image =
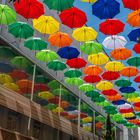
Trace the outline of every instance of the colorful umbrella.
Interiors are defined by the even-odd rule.
[[[59,89],[55,89],[51,92],[54,94],[58,96],[61,92],[62,96],[65,95],[67,95],[71,93],[67,90],[63,88],[57,88]]]
[[[123,48],[117,48],[119,49],[112,50],[110,53],[110,55],[113,59],[118,60],[125,60],[129,58],[130,56],[131,58],[132,53],[129,49]]]
[[[133,92],[135,93],[126,94],[128,93],[124,94],[123,93],[123,97],[127,99],[130,98],[135,98],[139,96],[139,93],[137,92]]]
[[[120,62],[116,61],[110,61],[112,62],[108,62],[105,66],[105,69],[108,71],[115,71],[113,72],[118,71],[119,71],[123,69],[124,65]]]
[[[73,7],[74,0],[68,0],[70,1],[64,0],[52,0],[54,1],[50,0],[44,0],[44,2],[49,8],[50,9],[57,10],[58,11],[62,11],[69,8]]]
[[[52,103],[50,103],[44,108],[46,108],[50,110],[52,110],[56,108],[58,106]]]
[[[119,109],[119,112],[122,113],[128,113],[133,112],[133,109],[131,108],[127,109]]]
[[[88,75],[84,77],[84,81],[88,83],[93,83],[100,82],[101,81],[101,77],[97,75]]]
[[[84,42],[94,40],[96,39],[98,33],[92,28],[91,27],[87,27],[83,26],[83,27],[75,29],[72,34],[73,38],[77,41]]]
[[[67,77],[71,78],[78,77],[82,76],[82,72],[76,69],[71,69],[67,70],[65,73],[64,71],[64,76]]]
[[[66,64],[71,68],[80,68],[85,67],[87,63],[83,58],[79,57],[80,58],[73,58],[66,61]]]
[[[104,97],[100,95],[100,96],[96,98],[92,98],[92,101],[97,103],[101,103],[105,101],[105,98]]]
[[[40,52],[36,53],[36,58],[41,61],[45,62],[49,62],[57,59],[58,57],[58,56],[54,51],[48,50],[41,50]]]
[[[126,103],[126,101],[124,100],[116,100],[118,101],[113,101],[112,104],[117,105],[122,105]]]
[[[87,92],[93,90],[94,90],[94,86],[91,84],[83,84],[79,86],[79,90],[84,91],[82,92]]]
[[[113,35],[113,36],[106,37],[102,43],[105,48],[114,50],[115,49],[120,48],[124,48],[125,44],[126,46],[127,40],[122,36]]]
[[[48,91],[50,89],[45,85],[47,84],[40,83],[39,84],[35,84],[34,86],[34,90],[37,92],[38,92],[41,91],[39,92],[44,91]]]
[[[140,54],[140,43],[136,43],[133,48],[133,50],[136,52],[134,53]]]
[[[47,86],[51,89],[56,89],[60,87],[60,83],[58,81],[54,80],[51,80],[53,81],[48,82]]]
[[[128,35],[129,40],[132,41],[136,42],[140,42],[140,28],[139,28],[132,30]]]
[[[50,46],[55,46],[61,48],[61,47],[70,46],[70,45],[72,42],[72,40],[67,33],[60,32],[56,32],[56,33],[50,35],[48,39],[48,42],[52,45]]]
[[[59,102],[59,97],[55,96],[55,97],[48,100],[49,103],[57,104],[58,106]]]
[[[105,80],[110,80],[108,81],[113,80],[117,80],[120,76],[119,72],[113,71],[107,71],[102,74],[102,78]]]
[[[122,87],[118,90],[121,91],[123,93],[132,93],[136,91],[136,89],[132,87]]]
[[[14,68],[10,65],[5,63],[0,62],[0,72],[3,73],[8,73],[12,71],[13,71]]]
[[[96,83],[96,88],[99,90],[103,91],[104,90],[108,90],[113,88],[113,84],[110,82],[106,81],[103,81],[99,82],[97,85]]]
[[[23,38],[26,39],[32,36],[33,36],[34,32],[34,31],[30,25],[25,22],[16,22],[14,23],[9,25],[8,28],[8,32],[10,33],[17,38],[21,38],[19,39]]]
[[[48,68],[53,70],[56,71],[60,71],[61,70],[62,71],[67,68],[65,63],[62,62],[58,60],[54,60],[52,61],[51,61],[47,64]]]
[[[122,0],[123,4],[125,8],[128,8],[132,10],[136,10],[140,9],[140,1],[138,0],[132,0],[134,1],[130,0]]]
[[[35,78],[35,83],[38,84],[42,83],[45,84],[49,82],[50,80],[46,77],[43,75],[36,75]]]
[[[19,89],[18,85],[17,85],[14,83],[6,83],[4,84],[3,85],[3,86],[14,91],[18,91]]]
[[[68,59],[77,58],[80,53],[81,52],[77,51],[79,50],[74,47],[66,46],[67,47],[60,48],[57,52],[58,55],[62,58]]]
[[[79,0],[82,2],[86,2],[93,3],[97,1],[98,0]]]
[[[21,79],[23,80],[19,80],[15,83],[20,87],[18,88],[23,89],[28,88],[26,89],[30,88],[31,90],[32,83],[33,82],[27,79]]]
[[[129,64],[131,66],[139,67],[140,65],[140,57],[138,56],[134,57],[132,57],[127,60],[127,64]]]
[[[106,120],[105,117],[104,117],[100,115],[99,115],[97,116],[96,116],[95,120],[100,122],[105,123]]]
[[[120,72],[120,73],[122,76],[131,77],[136,76],[138,73],[138,69],[134,67],[130,66],[126,67],[124,67]]]
[[[134,80],[136,83],[140,83],[140,75],[139,75],[135,77]]]
[[[44,14],[44,9],[43,4],[36,0],[25,0],[27,1],[23,0],[20,0],[20,2],[16,1],[15,3],[14,1],[14,7],[17,13],[21,15],[25,18],[27,19],[32,18],[32,19],[37,18]]]
[[[90,65],[90,66],[84,68],[84,74],[87,75],[94,75],[92,76],[97,75],[103,72],[103,69],[99,66],[94,65]]]
[[[8,83],[12,83],[13,81],[12,77],[10,75],[6,74],[0,74],[0,84]]]
[[[105,34],[106,35],[115,35],[119,33],[123,32],[125,24],[120,21],[121,20],[115,19],[105,19],[107,20],[103,22],[101,23],[100,23],[99,27],[99,31]]]
[[[126,118],[130,117],[134,117],[136,115],[133,113],[125,113],[121,115]]]
[[[99,53],[97,54],[92,54],[88,56],[88,60],[91,64],[98,65],[102,65],[108,62],[109,59],[108,56],[103,53]]]
[[[43,39],[35,37],[31,37],[33,38],[30,38],[24,41],[24,46],[30,49],[31,50],[42,50],[47,48],[47,41],[46,43]]]
[[[112,120],[117,122],[120,121],[124,120],[124,119],[121,114],[118,113],[112,116],[111,117]]]
[[[103,101],[105,102],[97,103],[96,101],[96,105],[103,107],[109,106],[111,104],[107,101]]]
[[[54,18],[50,16],[45,16],[44,15],[40,16],[38,19],[34,19],[33,22],[33,27],[38,31],[43,34],[52,34],[58,31],[59,31],[59,24]]]
[[[134,11],[129,14],[128,15],[127,19],[127,23],[134,27],[139,27],[140,25],[140,21],[139,23],[140,19],[140,10],[135,10],[137,11]],[[139,4],[140,4],[140,3],[139,2]]]
[[[122,98],[120,94],[117,94],[113,96],[107,96],[107,99],[110,101],[116,101],[121,99]]]
[[[0,18],[1,16],[0,20],[0,24],[4,24],[8,25],[15,22],[16,20],[16,15],[15,11],[12,10],[9,6],[0,4]]]
[[[118,94],[118,90],[117,92],[115,89],[111,89],[107,90],[103,90],[102,93],[103,95],[108,96],[114,96]]]
[[[84,94],[88,97],[93,98],[97,98],[101,95],[100,94],[99,92],[95,90],[92,90],[87,92]]]
[[[92,54],[96,54],[102,51],[102,45],[98,43],[93,41],[88,41],[90,42],[86,42],[80,46],[80,48],[81,52],[82,52],[89,55]]]
[[[47,91],[41,91],[43,92],[39,92],[38,95],[40,98],[48,100],[55,97],[54,96],[52,93],[51,93]]]
[[[122,78],[120,79],[116,81],[115,80],[115,85],[117,85],[119,87],[124,87],[131,86],[132,82],[129,81],[129,80]]]
[[[73,7],[68,9],[67,9],[61,12],[59,16],[61,20],[62,24],[66,25],[71,28],[77,28],[81,27],[87,22],[87,18],[85,13],[81,10],[75,7]]]
[[[75,77],[73,78],[69,78],[65,79],[65,82],[70,85],[72,85],[79,86],[83,84],[83,80],[81,78]]]
[[[95,2],[92,6],[92,11],[93,15],[94,15],[99,18],[101,19],[105,19],[112,18],[117,15],[120,11],[120,3],[115,0],[107,0],[109,1],[103,0],[99,0]]]

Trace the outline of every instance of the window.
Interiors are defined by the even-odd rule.
[[[41,123],[37,121],[34,121],[33,124],[33,137],[38,138],[40,137]]]

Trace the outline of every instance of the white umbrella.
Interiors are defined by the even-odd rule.
[[[118,109],[128,109],[133,107],[129,104],[127,103],[126,103],[122,105],[120,105],[119,104]]]
[[[102,43],[105,48],[114,50],[115,49],[120,48],[124,48],[125,44],[126,46],[127,41],[123,36],[119,36],[116,35],[112,36],[106,37]]]

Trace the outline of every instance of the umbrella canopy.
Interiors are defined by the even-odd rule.
[[[100,95],[100,96],[96,98],[92,98],[92,101],[97,103],[101,103],[105,101],[105,98],[104,97]]]
[[[13,82],[13,80],[11,76],[7,74],[0,74],[0,84],[11,83]]]
[[[28,19],[32,18],[31,19],[37,18],[44,14],[44,9],[43,4],[36,0],[25,0],[27,1],[23,0],[20,0],[20,2],[16,1],[15,3],[14,1],[14,7],[17,13],[24,17],[24,18]]]
[[[124,48],[125,44],[126,46],[127,40],[122,36],[113,35],[113,36],[106,37],[102,43],[105,48],[114,50],[115,49],[120,48]]]
[[[0,72],[3,73],[7,73],[12,72],[14,68],[10,65],[5,63],[0,62]]]
[[[80,58],[73,58],[66,61],[66,63],[69,67],[74,68],[80,68],[85,67],[87,63],[83,58],[79,57]]]
[[[74,0],[68,0],[70,1],[64,0],[52,0],[54,1],[50,0],[44,0],[44,3],[49,7],[47,8],[51,9],[59,11],[62,11],[69,8],[73,7]]]
[[[140,75],[139,75],[135,77],[134,80],[136,83],[140,83]]]
[[[83,26],[83,27],[75,29],[72,34],[73,38],[77,41],[84,42],[94,40],[96,39],[98,33],[92,28],[91,27],[87,27]]]
[[[124,100],[116,100],[118,101],[113,101],[112,104],[117,105],[121,105],[125,104],[126,101]]]
[[[136,42],[140,42],[140,28],[139,28],[132,30],[128,35],[129,40],[132,41]]]
[[[134,11],[129,14],[128,15],[127,19],[127,23],[134,27],[139,27],[140,25],[140,21],[139,23],[140,19],[140,10],[135,10],[137,11]],[[140,3],[139,2],[139,4],[140,4]]]
[[[62,58],[68,59],[77,58],[80,53],[81,52],[77,51],[79,50],[74,47],[66,46],[67,47],[60,48],[57,52],[58,55]]]
[[[121,114],[117,113],[119,114],[116,114],[112,116],[111,117],[112,120],[117,122],[120,121],[124,120],[124,119]]]
[[[90,76],[94,75],[92,76],[97,75],[103,72],[103,69],[99,66],[94,65],[90,65],[90,66],[84,68],[84,74],[87,75],[92,75]]]
[[[46,86],[46,84],[41,83],[39,84],[35,84],[34,86],[34,90],[38,92],[41,91],[46,91],[50,89]]]
[[[118,90],[117,92],[115,89],[111,89],[107,90],[103,90],[102,93],[103,95],[108,96],[114,96],[118,94]]]
[[[100,32],[104,33],[106,35],[115,35],[119,33],[123,32],[125,24],[120,21],[121,20],[115,19],[106,19],[106,21],[105,21],[101,23],[100,22],[99,28]]]
[[[18,85],[17,85],[14,83],[5,83],[3,86],[14,91],[18,91],[19,89]]]
[[[52,110],[56,108],[58,106],[52,103],[50,103],[44,108],[46,108],[50,110]]]
[[[108,81],[113,80],[117,80],[120,76],[119,72],[113,71],[107,71],[102,74],[102,78],[105,80],[110,80]]]
[[[21,79],[23,80],[19,80],[15,83],[19,86],[20,89],[27,88],[27,89],[30,88],[31,90],[32,83],[33,82],[27,79]]]
[[[17,56],[13,58],[12,58],[10,62],[13,66],[20,69],[24,69],[31,65],[31,62],[29,60],[22,56]]]
[[[97,54],[92,54],[88,56],[88,60],[91,64],[98,65],[102,65],[107,63],[109,59],[108,56],[103,53],[99,53]]]
[[[140,65],[140,57],[138,56],[134,57],[132,57],[127,60],[127,64],[129,64],[131,66],[139,67]]]
[[[82,2],[86,2],[93,3],[97,1],[98,0],[79,0]]]
[[[35,83],[40,84],[41,83],[45,84],[49,82],[50,80],[46,77],[43,75],[39,75],[41,74],[35,76]]]
[[[83,84],[79,86],[79,90],[84,91],[82,92],[87,92],[93,90],[94,90],[95,87],[91,84]]]
[[[129,58],[130,56],[131,58],[132,53],[129,49],[125,48],[117,48],[119,49],[112,50],[110,53],[110,55],[113,59],[118,60],[125,60]]]
[[[121,91],[123,93],[132,93],[136,91],[136,89],[132,87],[122,87],[118,90]]]
[[[32,36],[33,36],[34,32],[34,31],[30,25],[25,22],[16,22],[14,23],[9,25],[8,28],[8,32],[10,33],[17,38],[22,38],[26,39]]]
[[[125,8],[128,8],[132,10],[136,10],[140,9],[140,1],[138,0],[132,0],[134,1],[130,0],[122,0],[123,4]]]
[[[95,2],[92,6],[92,11],[93,15],[94,15],[99,18],[101,19],[105,19],[112,18],[117,15],[120,11],[120,3],[115,0],[107,0],[109,1],[103,0],[99,0]]]
[[[59,22],[55,21],[57,20],[55,19],[51,16],[45,16],[44,15],[40,16],[38,19],[34,19],[33,22],[33,27],[38,31],[43,34],[52,34],[58,31],[59,31]]]
[[[112,62],[108,62],[105,66],[105,69],[108,71],[115,71],[113,72],[118,71],[119,71],[123,69],[124,65],[120,62],[116,61],[110,61]]]
[[[130,66],[126,67],[124,67],[120,72],[120,73],[122,76],[131,77],[136,76],[138,73],[138,69],[134,67]]]
[[[67,90],[63,88],[57,88],[59,89],[55,89],[51,92],[54,94],[58,96],[59,96],[60,93],[63,95],[61,96],[66,95],[70,94],[71,93]]]
[[[39,92],[38,95],[40,98],[48,100],[55,97],[54,96],[52,93],[51,93],[47,91],[41,91],[43,92]]]
[[[129,108],[130,109],[119,109],[119,112],[122,113],[128,113],[133,112],[133,109]]]
[[[45,62],[49,62],[57,59],[58,57],[58,56],[54,51],[48,50],[41,50],[40,52],[36,53],[36,58],[41,61]]]
[[[56,71],[62,71],[67,68],[65,63],[62,62],[58,60],[54,60],[52,61],[51,61],[47,64],[48,68],[53,70]]]
[[[107,101],[103,101],[105,102],[97,103],[96,101],[96,105],[103,107],[108,106],[111,104]]]
[[[0,18],[1,16],[0,20],[0,24],[4,24],[8,25],[15,22],[16,20],[16,15],[15,11],[12,10],[9,6],[0,4]]]
[[[71,28],[77,28],[81,27],[87,22],[87,18],[85,13],[79,9],[75,7],[73,7],[68,9],[67,9],[61,12],[59,16],[61,20],[62,24],[66,25]]]
[[[82,52],[89,55],[92,54],[96,54],[102,51],[102,45],[98,43],[93,41],[88,41],[90,42],[86,42],[80,46],[80,48],[81,52]]]
[[[117,101],[121,99],[122,98],[120,94],[118,94],[111,96],[107,96],[107,99],[110,101]]]
[[[101,95],[100,94],[99,92],[95,90],[92,90],[87,92],[84,94],[88,97],[93,98],[97,98]]]
[[[113,88],[113,84],[110,82],[106,81],[103,81],[99,82],[97,85],[96,83],[96,88],[99,90],[103,91],[104,90],[108,90]]]
[[[72,85],[79,86],[83,84],[83,80],[81,78],[75,77],[73,78],[66,78],[65,81],[67,84]]]
[[[43,39],[35,37],[31,37],[33,38],[30,38],[24,41],[24,46],[30,49],[31,50],[42,50],[47,48],[47,41],[46,43]]]
[[[115,85],[117,85],[119,87],[124,87],[131,86],[132,82],[126,79],[122,78],[120,80],[119,78],[116,82],[115,80]]]
[[[133,51],[135,51],[135,53],[140,54],[140,43],[136,43],[133,48]]]
[[[84,81],[88,83],[93,83],[100,82],[101,81],[101,77],[97,75],[88,75],[84,77]]]
[[[56,33],[50,35],[48,39],[48,41],[51,45],[52,46],[59,47],[59,48],[67,46],[71,46],[70,45],[72,42],[72,40],[67,33],[60,32],[56,32]]]
[[[130,98],[135,98],[139,96],[139,93],[137,92],[133,92],[135,93],[126,94],[128,93],[124,94],[123,93],[123,97],[127,99]]]
[[[82,76],[82,72],[76,69],[71,69],[67,70],[65,73],[64,71],[64,76],[66,77],[73,78]]]
[[[60,87],[60,83],[58,81],[54,80],[53,80],[49,82],[48,82],[47,86],[51,89],[58,89]]]

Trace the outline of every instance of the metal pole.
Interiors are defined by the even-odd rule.
[[[80,134],[80,120],[81,116],[80,118],[81,106],[81,102],[80,93],[79,91],[79,95],[78,106],[78,134]]]
[[[60,88],[59,99],[59,106],[58,104],[59,110],[58,109],[59,113],[58,111],[59,115],[60,117],[60,113],[61,101],[61,94],[62,96],[61,90],[62,86],[60,84]]]

